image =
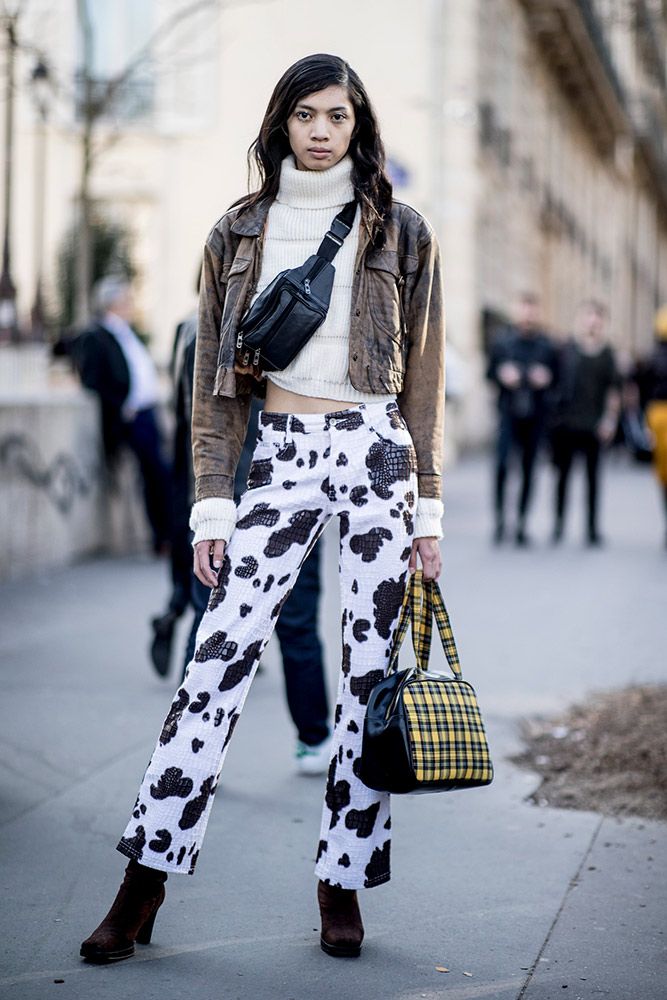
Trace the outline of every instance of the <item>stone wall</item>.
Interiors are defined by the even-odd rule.
[[[149,534],[142,503],[137,468],[132,456],[125,455],[112,481],[108,479],[102,457],[97,399],[77,386],[26,388],[13,392],[6,381],[0,390],[0,579],[30,575],[100,553],[149,551]],[[2,361],[10,362],[7,350],[3,350]]]

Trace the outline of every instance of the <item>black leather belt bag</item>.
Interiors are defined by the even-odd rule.
[[[328,311],[335,274],[332,261],[352,227],[356,209],[356,201],[347,204],[335,218],[315,254],[299,267],[280,272],[254,302],[239,326],[237,349],[243,352],[242,363],[247,366],[252,356],[252,363],[267,372],[280,371],[287,367],[324,321]]]

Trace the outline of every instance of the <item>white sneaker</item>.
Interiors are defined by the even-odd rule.
[[[330,764],[331,738],[327,737],[322,743],[314,746],[306,744],[298,739],[295,754],[298,773],[306,775],[317,775],[327,773]]]

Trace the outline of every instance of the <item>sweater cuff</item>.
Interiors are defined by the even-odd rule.
[[[443,504],[441,500],[433,498],[420,497],[418,500],[416,513],[414,521],[414,538],[430,537],[441,538],[442,534],[441,520],[444,512]]]
[[[193,545],[201,541],[208,540],[212,541],[223,540],[228,543],[235,527],[237,513],[235,504],[233,500],[219,497],[211,497],[197,501],[193,506],[191,511],[189,525],[194,534]]]

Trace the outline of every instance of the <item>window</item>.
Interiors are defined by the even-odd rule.
[[[76,117],[79,122],[85,118],[86,102],[101,105],[95,117],[141,123],[152,117],[155,99],[155,84],[153,71],[149,61],[140,55],[150,39],[155,27],[155,0],[79,0],[85,10],[90,32],[90,52],[88,74],[84,65],[84,30],[81,11],[78,16],[78,69],[76,75]],[[115,80],[119,80],[118,87],[108,87]]]

